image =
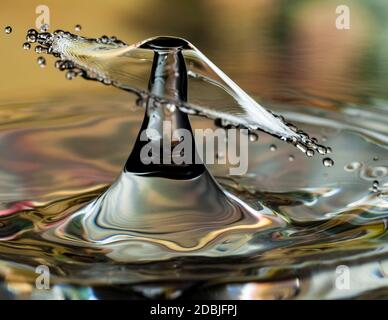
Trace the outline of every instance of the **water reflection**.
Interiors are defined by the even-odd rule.
[[[351,7],[352,28],[347,31],[335,30],[335,1],[174,1],[159,1],[114,1],[107,12],[105,1],[94,1],[93,13],[83,4],[69,1],[65,4],[47,3],[56,15],[53,27],[72,28],[77,22],[83,25],[82,31],[100,36],[108,30],[130,43],[160,34],[170,34],[190,39],[242,87],[313,134],[326,140],[333,147],[336,166],[325,169],[319,160],[306,159],[284,144],[265,134],[260,135],[258,142],[250,145],[250,173],[235,181],[226,176],[227,167],[211,166],[210,171],[225,188],[255,209],[263,208],[279,222],[275,229],[261,230],[246,240],[256,253],[241,258],[215,261],[204,257],[182,257],[161,263],[136,265],[112,263],[112,247],[74,249],[72,245],[48,243],[49,229],[63,222],[68,215],[104,192],[120,170],[135,139],[143,114],[132,109],[136,103],[124,94],[83,81],[68,83],[57,72],[39,69],[20,48],[21,39],[27,26],[31,26],[31,15],[20,11],[17,1],[9,4],[0,17],[14,17],[12,34],[0,38],[0,44],[7,43],[0,64],[7,79],[0,89],[0,99],[13,101],[0,106],[0,209],[0,249],[1,255],[0,270],[5,281],[0,290],[1,297],[99,298],[119,296],[152,298],[217,297],[250,299],[315,298],[386,298],[387,274],[386,248],[387,194],[387,97],[386,26],[388,7],[387,1],[343,1]],[[53,290],[45,295],[34,288],[34,266],[39,263],[48,264],[53,272]],[[342,291],[335,287],[336,266],[346,264],[352,271],[352,290]],[[220,247],[223,251],[239,247],[239,243],[232,238]],[[212,127],[211,121],[193,120],[194,127]],[[376,178],[381,188],[377,193],[371,189]],[[76,13],[65,10],[72,5],[79,7]],[[125,291],[116,284],[131,284]],[[62,98],[48,99],[60,91]],[[275,151],[267,152],[272,144],[278,145]],[[20,91],[24,94],[25,102],[20,102]]]

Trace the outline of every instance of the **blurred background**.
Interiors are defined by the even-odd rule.
[[[364,106],[380,104],[387,98],[388,65],[387,61],[388,39],[388,1],[384,0],[206,0],[96,0],[92,1],[70,0],[65,1],[51,0],[40,1],[28,0],[14,0],[1,2],[0,19],[2,28],[10,24],[13,28],[13,34],[0,33],[0,68],[3,73],[0,90],[0,102],[20,100],[27,101],[83,91],[95,93],[115,89],[79,79],[74,82],[66,81],[63,74],[50,67],[55,61],[49,57],[48,67],[42,69],[36,64],[36,53],[23,51],[22,47],[27,29],[34,27],[37,16],[35,10],[38,5],[47,5],[50,10],[50,30],[61,29],[73,32],[76,24],[82,24],[81,35],[92,37],[104,35],[114,35],[129,44],[157,35],[171,35],[186,38],[202,51],[244,89],[257,98],[268,103],[282,103],[330,108],[353,104]],[[350,30],[340,30],[336,28],[336,8],[340,5],[347,5],[350,9]]]

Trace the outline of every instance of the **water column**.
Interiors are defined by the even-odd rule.
[[[202,163],[195,163],[196,151],[194,138],[189,120],[187,114],[180,111],[175,105],[169,104],[169,108],[164,104],[148,96],[146,103],[146,113],[138,136],[132,152],[125,166],[125,170],[129,172],[176,179],[184,179],[196,177],[206,170]],[[154,51],[154,57],[153,64],[149,81],[149,92],[156,97],[161,97],[179,103],[187,101],[187,73],[185,61],[181,50],[188,46],[184,40],[176,38],[167,38],[161,37],[143,45],[143,49],[150,49]],[[154,129],[158,134],[159,138],[153,140],[149,143],[157,145],[153,148],[158,150],[161,163],[144,164],[144,160],[141,159],[141,149],[150,142],[140,138],[145,136],[145,129]],[[178,136],[173,136],[171,133],[179,129],[184,129],[191,134],[188,137],[191,141],[185,141],[187,146],[192,147],[183,151],[188,153],[189,162],[176,165],[172,156],[174,147],[181,142]],[[163,132],[163,126],[166,128]]]
[[[172,129],[185,129],[192,133],[188,115],[180,111],[177,107],[168,108],[156,98],[148,97],[146,101],[146,113],[139,134],[122,172],[113,184],[99,197],[73,215],[64,227],[66,233],[96,246],[110,247],[113,251],[108,255],[112,259],[124,262],[153,261],[204,250],[216,238],[227,233],[230,228],[235,232],[241,228],[244,233],[266,224],[267,220],[258,220],[257,212],[223,190],[211,175],[203,163],[191,163],[175,164],[171,157],[171,150],[180,140],[170,134]],[[155,96],[167,98],[171,101],[187,101],[187,73],[182,50],[186,45],[184,40],[172,38],[158,38],[144,44],[144,47],[154,51],[154,60],[149,82],[149,91]],[[155,143],[160,151],[162,163],[145,164],[141,156],[141,150],[149,143]],[[142,139],[143,130],[153,128],[157,134],[158,139]],[[196,153],[194,136],[190,133],[191,149],[184,152],[190,152],[193,162]],[[162,124],[167,121],[171,126],[171,130],[165,131]],[[161,246],[169,248],[162,251]]]

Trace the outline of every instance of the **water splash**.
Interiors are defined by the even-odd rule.
[[[171,37],[159,37],[148,39],[133,45],[128,45],[114,37],[105,36],[95,39],[83,37],[59,30],[52,33],[40,32],[32,29],[27,32],[26,40],[30,42],[39,43],[40,53],[44,47],[45,52],[59,58],[55,66],[62,71],[67,70],[66,77],[70,79],[80,76],[138,94],[142,102],[151,96],[163,107],[173,104],[183,112],[190,114],[201,115],[215,120],[223,127],[234,126],[247,128],[253,131],[262,130],[296,146],[300,150],[310,157],[314,155],[314,150],[318,150],[323,155],[327,153],[327,148],[317,143],[317,139],[309,135],[292,124],[285,121],[284,117],[272,113],[261,106],[246,93],[192,44],[183,39]],[[189,78],[188,92],[201,92],[197,95],[190,95],[188,102],[177,99],[177,97],[150,93],[147,89],[148,79],[152,66],[154,51],[157,47],[172,48],[182,51],[185,61]]]
[[[278,109],[291,121],[306,128],[316,136],[324,136],[336,150],[338,165],[328,168],[319,161],[305,157],[289,162],[289,156],[294,147],[285,145],[273,152],[268,152],[268,146],[279,143],[277,139],[265,134],[260,136],[260,144],[251,143],[250,174],[232,180],[221,168],[211,168],[210,173],[217,177],[216,181],[205,171],[199,171],[188,181],[174,179],[167,187],[165,178],[155,176],[153,190],[143,183],[141,177],[130,170],[124,170],[113,185],[111,181],[125,159],[127,150],[116,159],[129,134],[136,135],[142,114],[128,115],[128,100],[112,103],[113,96],[102,100],[90,97],[85,105],[74,100],[31,106],[19,120],[11,118],[15,111],[26,106],[10,106],[0,111],[9,117],[1,117],[5,146],[9,147],[0,160],[1,168],[9,168],[12,174],[1,191],[0,238],[1,269],[10,291],[18,292],[18,281],[33,284],[26,290],[33,297],[36,264],[48,264],[53,275],[52,282],[60,297],[76,296],[81,298],[102,297],[108,291],[111,297],[118,293],[114,284],[126,284],[125,297],[172,298],[181,297],[270,298],[321,298],[384,297],[388,274],[386,254],[387,217],[386,174],[387,143],[382,132],[347,123],[337,114],[324,113],[317,116],[308,109],[291,112],[285,108]],[[173,102],[184,112],[197,109],[195,104],[152,92],[140,86],[130,86],[139,95],[159,101]],[[359,281],[349,290],[339,290],[335,286],[336,266],[346,264]],[[25,172],[34,164],[29,162],[15,167],[15,163],[28,159],[17,146],[23,141],[37,142],[30,159],[44,159],[45,166]],[[62,58],[56,66],[88,78],[83,69]],[[137,203],[125,198],[125,206],[120,207],[113,199],[132,192],[143,199]],[[299,143],[298,148],[305,152],[309,149],[320,155],[323,150]],[[194,198],[184,197],[177,203],[174,193],[185,194],[186,186]],[[104,45],[117,39],[85,40]],[[110,137],[97,152],[94,146],[104,138]],[[193,118],[192,123],[197,126],[207,120]],[[373,155],[377,160],[362,160],[364,154]],[[98,137],[85,136],[85,132],[100,132]],[[379,192],[371,190],[375,181],[379,181]],[[303,136],[294,126],[286,125],[291,131]],[[220,104],[213,107],[221,114],[225,111]],[[211,208],[211,215],[205,215],[201,208]],[[47,146],[41,146],[42,137],[46,137]],[[237,104],[237,113],[246,111]],[[52,47],[40,43],[48,52]],[[158,204],[158,210],[153,210],[152,202]],[[47,121],[41,124],[42,113]],[[210,290],[203,290],[203,281]],[[108,84],[108,80],[94,78]],[[357,160],[360,165],[349,165]],[[23,188],[17,182],[23,179]],[[127,46],[117,43],[124,50]],[[55,113],[53,103],[58,107]],[[278,116],[278,122],[285,122]]]

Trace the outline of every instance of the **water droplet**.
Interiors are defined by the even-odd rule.
[[[379,181],[375,180],[374,180],[372,184],[372,191],[376,193],[379,192]]]
[[[317,149],[318,153],[319,153],[323,155],[327,153],[327,151],[326,147],[319,145],[318,145]]]
[[[26,41],[23,45],[23,49],[26,50],[30,50],[31,46],[31,44],[27,42]]]
[[[35,43],[36,41],[36,35],[32,34],[28,34],[26,38],[26,40],[30,43]]]
[[[374,158],[373,156],[373,161],[378,161],[379,159],[379,157],[375,156]]]
[[[47,32],[49,30],[49,26],[46,22],[45,24],[41,25],[40,30],[40,32]]]
[[[299,143],[296,143],[296,147],[304,153],[306,153],[307,149],[305,145],[301,143],[297,142]]]
[[[294,155],[290,155],[288,158],[289,161],[292,162],[295,160],[295,156]]]
[[[327,140],[327,137],[326,136],[322,136],[321,140],[324,142],[328,141]]]
[[[100,38],[101,42],[105,44],[109,42],[109,38],[105,35]]]
[[[277,150],[277,146],[275,144],[271,144],[273,145],[270,145],[270,151],[276,151]]]
[[[34,29],[30,29],[27,31],[27,35],[35,35],[36,36],[38,32]]]
[[[257,141],[259,137],[256,133],[252,132],[249,132],[248,137],[249,137],[249,141],[253,142]]]
[[[44,68],[46,65],[46,61],[44,57],[38,57],[37,61],[40,67]]]
[[[309,139],[309,135],[305,132],[302,130],[298,130],[297,132],[302,140],[306,140]]]
[[[45,33],[39,33],[36,38],[39,43],[47,46],[51,44],[52,42],[53,36],[54,35],[48,32],[43,32]]]
[[[110,79],[107,78],[103,78],[102,81],[102,83],[106,85],[110,85],[112,83]]]
[[[11,26],[7,26],[7,28],[6,26],[4,30],[6,34],[8,34],[12,33],[12,27]]]
[[[60,36],[64,35],[64,31],[62,30],[55,30],[53,33],[54,36]]]
[[[306,155],[309,157],[313,157],[315,153],[314,150],[310,149],[309,148],[306,152]]]
[[[60,69],[62,65],[62,60],[57,60],[54,65],[56,67],[54,68]]]
[[[70,70],[66,72],[66,78],[67,80],[71,80],[75,78],[76,77],[76,73],[74,71]]]
[[[330,158],[324,158],[322,161],[324,166],[326,167],[330,167],[334,165],[334,161]]]
[[[326,147],[326,153],[329,153],[327,154],[332,153],[332,151],[331,147]]]
[[[78,32],[82,30],[82,26],[79,24],[78,23],[75,27],[75,31]]]

